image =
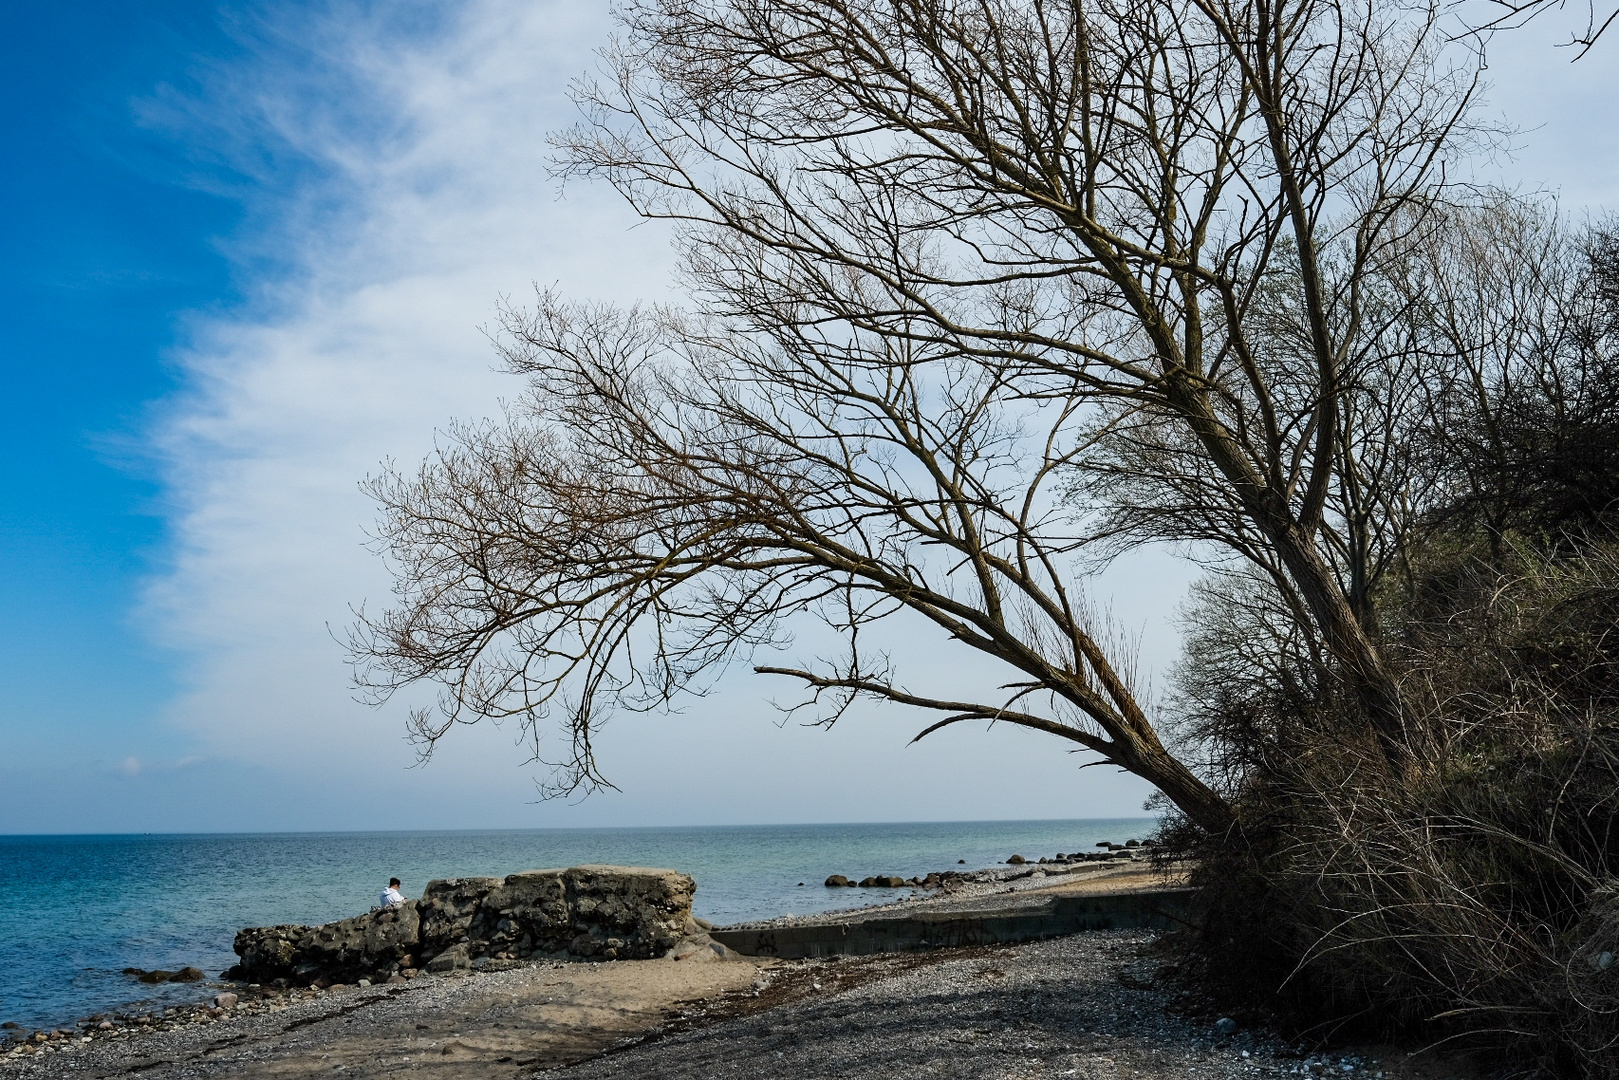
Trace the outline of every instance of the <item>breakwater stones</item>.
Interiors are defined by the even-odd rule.
[[[902,888],[908,887],[927,888],[938,888],[946,876],[960,877],[956,874],[944,875],[932,873],[925,878],[915,877],[909,879],[892,875],[874,875],[856,881],[840,874],[834,874],[828,877],[824,883],[825,887]]]
[[[570,868],[527,871],[505,877],[456,878],[430,881],[420,899],[321,926],[279,926],[242,929],[236,936],[233,948],[241,960],[226,977],[265,984],[280,979],[300,985],[411,977],[419,968],[437,972],[473,968],[503,967],[537,956],[643,960],[664,955],[692,931],[691,904],[696,885],[690,876],[670,870],[591,865]]]
[[[947,891],[960,882],[985,880],[983,871],[971,872],[945,871],[909,878],[887,875],[878,875],[857,879],[841,874],[832,874],[823,882],[826,888],[862,887],[943,889]],[[1092,852],[1058,853],[1053,857],[1040,857],[1037,864],[1074,864],[1132,859],[1150,853],[1155,846],[1153,841],[1132,839],[1123,844],[1103,841],[1095,845],[1103,850]],[[1033,861],[1021,854],[1013,854],[1004,861],[1007,866],[1024,866]],[[958,860],[958,865],[965,864],[965,860]]]

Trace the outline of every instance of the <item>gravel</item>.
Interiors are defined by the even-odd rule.
[[[1034,1078],[1189,1080],[1322,1076],[1434,1080],[1454,1073],[1388,1050],[1345,1050],[1326,1055],[1305,1053],[1263,1032],[1216,1033],[1217,1017],[1178,1014],[1152,949],[1152,931],[1099,931],[1024,945],[953,951],[949,958],[883,958],[890,971],[875,970],[870,958],[805,961],[775,966],[766,977],[791,986],[790,1000],[766,1010],[661,1039],[546,1074],[565,1080],[602,1080],[619,1077],[693,1080],[729,1077],[792,1080],[938,1075],[952,1080]]]

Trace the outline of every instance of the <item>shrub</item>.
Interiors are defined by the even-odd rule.
[[[1619,645],[1619,545],[1604,541],[1556,558],[1519,550],[1495,561],[1456,555],[1419,575],[1388,618],[1389,650],[1400,670],[1410,741],[1422,749],[1418,767],[1396,772],[1361,732],[1352,703],[1336,700],[1330,687],[1310,696],[1278,679],[1238,697],[1207,692],[1181,695],[1185,733],[1214,748],[1239,811],[1239,827],[1222,838],[1180,834],[1180,849],[1197,855],[1205,920],[1192,950],[1203,978],[1222,993],[1276,998],[1299,1021],[1325,1032],[1354,1022],[1491,1048],[1558,1075],[1619,1078],[1619,716],[1615,650]],[[1236,746],[1251,731],[1266,733],[1262,750]],[[1193,665],[1201,686],[1211,670]]]

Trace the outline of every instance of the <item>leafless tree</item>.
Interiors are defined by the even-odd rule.
[[[1612,511],[1619,506],[1619,287],[1619,237],[1601,228],[1571,229],[1554,208],[1503,199],[1483,212],[1458,217],[1446,240],[1426,253],[1427,302],[1424,320],[1442,350],[1455,358],[1450,377],[1427,386],[1429,461],[1423,466],[1443,500],[1430,511],[1431,526],[1477,528],[1497,553],[1514,537],[1542,548],[1577,542],[1611,526]]]
[[[418,733],[431,744],[457,719],[513,715],[530,724],[562,702],[573,749],[561,763],[564,786],[597,780],[589,739],[605,708],[662,706],[730,661],[781,641],[788,615],[815,610],[846,646],[823,666],[757,668],[803,681],[828,723],[860,695],[942,713],[934,727],[977,718],[1049,731],[1149,780],[1205,829],[1228,827],[1228,805],[1163,746],[1115,644],[1083,601],[1084,572],[1117,546],[1151,539],[1215,544],[1270,578],[1355,699],[1391,767],[1411,765],[1397,688],[1378,648],[1370,582],[1397,546],[1407,498],[1400,411],[1422,359],[1409,351],[1410,299],[1379,285],[1413,258],[1469,139],[1475,58],[1448,52],[1439,7],[1277,0],[1056,3],[1043,0],[653,0],[626,7],[604,81],[579,88],[587,120],[560,142],[570,175],[606,179],[643,215],[677,221],[693,312],[585,308],[543,294],[534,312],[507,311],[502,348],[531,391],[502,424],[464,430],[414,477],[389,473],[372,485],[385,510],[381,544],[396,562],[399,604],[359,627],[362,681],[380,695],[422,678],[447,686],[439,715],[418,715]],[[1008,668],[1001,691],[951,701],[907,686],[871,639],[906,611]]]

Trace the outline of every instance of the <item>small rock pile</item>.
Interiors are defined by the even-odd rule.
[[[664,955],[690,932],[694,879],[676,871],[605,866],[583,866],[567,869],[527,871],[502,878],[458,878],[430,881],[421,899],[322,926],[280,926],[245,929],[237,934],[233,947],[242,961],[225,976],[242,981],[312,985],[411,978],[421,969],[438,972],[472,968],[497,970],[536,957],[574,957],[604,959],[643,959]]]
[[[158,1007],[149,1011],[102,1012],[81,1020],[73,1028],[27,1031],[12,1022],[0,1026],[10,1032],[0,1032],[0,1056],[13,1057],[62,1053],[103,1039],[121,1039],[143,1034],[217,1022],[230,1016],[273,1010],[272,1003],[284,997],[281,991],[255,986],[245,992],[249,1000],[238,1008],[243,996],[235,993],[221,993],[208,1000],[189,1004]]]
[[[827,887],[900,888],[920,888],[935,889],[946,888],[953,882],[966,879],[968,875],[953,871],[943,872],[932,872],[925,876],[916,876],[909,879],[892,875],[877,875],[855,880],[840,874],[830,875],[823,884]]]

